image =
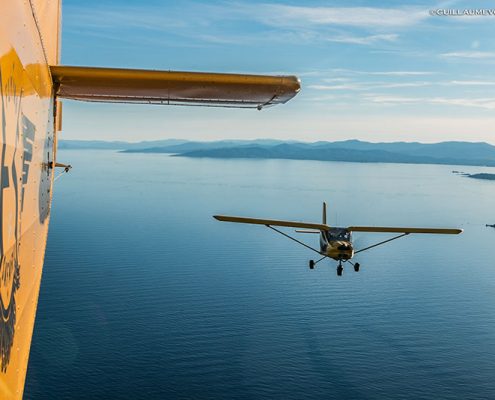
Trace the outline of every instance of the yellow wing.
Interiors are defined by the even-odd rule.
[[[268,225],[288,227],[302,228],[307,229],[314,229],[322,231],[327,231],[330,229],[328,225],[324,224],[303,222],[281,220],[263,219],[251,218],[245,217],[231,216],[215,215],[214,218],[220,221],[251,224]]]
[[[294,76],[276,76],[164,71],[108,68],[65,66],[51,66],[50,69],[57,97],[82,101],[167,104],[208,105],[215,106],[257,108],[284,103],[294,97],[300,91],[300,80]]]
[[[423,228],[401,227],[381,227],[359,226],[352,226],[347,228],[348,231],[360,232],[399,233],[411,233],[434,234],[459,234],[463,232],[463,229],[451,228]]]

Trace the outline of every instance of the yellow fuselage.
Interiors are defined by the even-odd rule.
[[[354,249],[352,243],[352,239],[351,232],[344,228],[331,228],[327,231],[320,231],[320,250],[321,254],[338,261],[344,261],[352,259],[354,254]]]
[[[352,259],[354,254],[354,250],[351,242],[347,241],[337,240],[339,241],[329,241],[325,249],[325,254],[329,257],[337,261],[342,260],[347,260]]]
[[[0,400],[22,398],[37,304],[49,221],[52,194],[53,174],[50,166],[55,160],[55,123],[57,111],[49,65],[58,65],[60,0],[38,0],[22,1],[0,0],[0,234],[0,329]]]

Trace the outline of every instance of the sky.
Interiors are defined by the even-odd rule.
[[[135,141],[174,138],[197,140],[271,138],[306,141],[359,139],[370,141],[408,141],[435,142],[453,140],[495,142],[495,3],[488,1],[403,2],[387,0],[297,1],[243,0],[237,1],[93,0],[63,0],[62,65],[75,65],[172,70],[298,75],[302,83],[302,91],[289,103],[260,111],[254,110],[171,106],[86,103],[65,100],[62,139],[113,140]]]

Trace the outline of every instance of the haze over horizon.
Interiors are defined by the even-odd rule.
[[[430,4],[413,0],[399,6],[389,0],[376,7],[370,0],[321,2],[308,1],[301,5],[294,1],[178,2],[144,1],[130,0],[124,5],[115,0],[64,0],[64,15],[62,64],[138,68],[298,75],[302,81],[302,92],[287,104],[262,111],[207,108],[88,104],[64,101],[64,128],[61,139],[141,141],[170,138],[195,140],[243,139],[266,138],[309,141],[358,139],[375,142],[408,141],[431,143],[451,140],[495,143],[495,103],[493,69],[495,62],[495,44],[488,40],[495,35],[495,16],[452,16],[430,15],[437,9],[473,10],[487,8],[483,2],[449,1]]]
[[[84,138],[80,139],[62,138],[58,142],[104,142],[106,143],[119,142],[135,144],[150,142],[156,142],[167,141],[208,143],[223,142],[240,142],[245,141],[249,142],[253,141],[268,142],[293,143],[314,144],[320,142],[334,143],[345,142],[359,142],[375,144],[400,143],[412,144],[416,143],[421,144],[438,144],[451,142],[464,143],[485,143],[491,145],[495,145],[495,144],[485,141],[451,140],[445,140],[433,142],[424,142],[413,140],[392,140],[388,141],[372,140],[364,140],[352,137],[338,140],[325,139],[317,140],[295,139],[285,138],[279,139],[272,137],[238,137],[234,136],[230,137],[224,137],[217,139],[186,139],[179,136],[164,136],[151,139],[135,138],[131,140],[113,139],[88,139]]]

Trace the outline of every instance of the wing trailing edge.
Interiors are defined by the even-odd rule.
[[[155,104],[201,105],[248,108],[261,108],[268,106],[285,103],[294,97],[300,91],[300,80],[294,76],[277,76],[213,73],[146,70],[132,69],[106,68],[71,66],[51,66],[50,69],[57,97],[61,98],[84,101]]]
[[[330,229],[328,225],[324,224],[303,222],[282,220],[263,219],[243,217],[234,216],[214,215],[213,217],[219,221],[240,223],[251,224],[266,225],[275,226],[290,227],[308,229],[313,229],[321,231],[327,231]]]

